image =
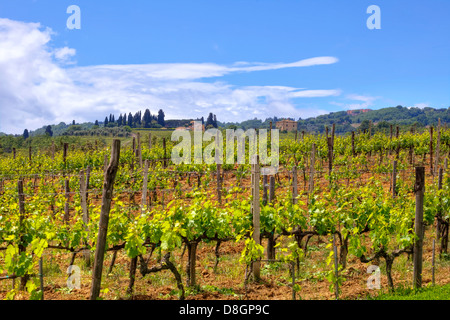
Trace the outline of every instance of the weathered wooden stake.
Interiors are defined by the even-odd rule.
[[[44,300],[44,282],[43,277],[44,279],[43,270],[43,260],[42,255],[39,260],[39,276],[40,286],[41,296],[41,300]]]
[[[66,163],[68,152],[68,143],[64,143],[63,148],[63,160],[65,168],[66,168]]]
[[[70,190],[69,181],[67,178],[65,181],[65,196],[66,202],[65,200],[64,215],[64,222],[67,223],[69,222],[69,210],[70,194]]]
[[[90,300],[97,300],[100,293],[101,281],[104,257],[106,246],[106,238],[109,220],[109,215],[111,207],[111,202],[113,195],[114,182],[119,165],[120,151],[120,140],[116,139],[113,142],[111,153],[111,160],[106,171],[103,184],[102,204],[101,209],[97,244],[94,261],[94,268],[92,274],[92,282],[90,296]]]
[[[333,165],[333,148],[332,139],[330,136],[327,140],[328,146],[328,150],[329,170],[329,174],[331,174]]]
[[[252,206],[251,211],[252,209],[253,223],[253,239],[257,245],[260,245],[260,205],[259,198],[260,200],[259,192],[260,174],[259,161],[259,156],[255,154],[256,160],[252,166],[252,174],[251,178],[252,186]],[[260,261],[253,261],[252,266],[252,270],[253,276],[255,281],[259,281],[261,279],[260,274]]]
[[[263,195],[262,197],[263,201],[263,205],[267,205],[268,199],[268,177],[267,175],[263,175]]]
[[[332,141],[331,142],[334,149],[335,132],[335,123],[333,123],[332,126],[331,137]]]
[[[422,285],[422,276],[423,254],[423,240],[424,236],[423,213],[424,196],[425,178],[425,167],[416,167],[416,181],[414,187],[416,201],[415,224],[415,233],[418,238],[414,244],[414,255],[413,280],[414,288],[420,288]]]
[[[273,203],[275,199],[275,178],[274,176],[270,176],[269,185],[269,203]]]

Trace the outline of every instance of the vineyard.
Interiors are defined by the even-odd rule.
[[[321,135],[303,133],[281,137],[279,144],[279,169],[275,175],[261,175],[261,165],[249,163],[248,154],[245,164],[174,164],[170,158],[175,141],[138,133],[127,146],[125,139],[116,140],[105,149],[91,143],[82,145],[56,144],[44,149],[15,150],[0,157],[0,298],[5,299],[85,300],[94,299],[357,299],[377,294],[377,289],[368,288],[368,278],[380,272],[380,290],[393,291],[400,286],[410,287],[449,283],[450,260],[448,254],[450,178],[447,174],[447,162],[450,155],[450,131],[440,125],[423,132],[394,132],[392,125],[389,135],[367,132],[338,136],[332,132]]]

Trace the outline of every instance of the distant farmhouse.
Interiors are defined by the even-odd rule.
[[[347,113],[349,115],[353,115],[351,116],[363,113],[366,113],[373,110],[369,109],[360,109],[358,110],[348,110]]]
[[[295,121],[287,119],[285,119],[277,122],[276,123],[276,128],[280,130],[281,131],[293,131],[297,130],[297,124],[299,124]]]

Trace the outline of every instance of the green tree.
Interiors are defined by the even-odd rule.
[[[149,109],[146,109],[143,116],[142,120],[143,122],[144,128],[149,128],[151,127],[151,123],[152,119],[151,113]]]
[[[214,115],[211,113],[209,113],[209,114],[206,121],[205,126],[206,128],[210,127],[208,128],[214,127]]]
[[[127,124],[131,129],[133,126],[133,117],[131,113],[131,111],[128,115],[128,119]]]
[[[158,116],[157,120],[158,124],[162,126],[163,128],[165,125],[165,115],[162,109],[161,108],[158,112]]]
[[[51,126],[49,125],[46,127],[45,134],[51,137],[53,136],[53,132]]]

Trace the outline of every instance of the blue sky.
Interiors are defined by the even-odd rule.
[[[22,133],[25,127],[32,130],[49,123],[103,120],[106,115],[149,109],[154,113],[163,108],[167,118],[193,118],[214,112],[220,121],[240,121],[256,117],[262,119],[270,116],[304,118],[335,111],[362,108],[374,109],[398,105],[443,108],[450,107],[450,18],[450,0],[415,1],[311,0],[306,1],[228,0],[156,1],[152,0],[130,1],[0,0],[0,132]],[[65,23],[70,16],[66,11],[70,5],[79,5],[81,12],[81,30],[69,30]],[[366,11],[370,5],[378,5],[381,11],[381,30],[369,30],[365,24],[370,15]]]

